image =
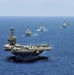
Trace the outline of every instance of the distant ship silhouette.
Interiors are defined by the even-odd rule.
[[[65,28],[70,24],[68,22],[64,21],[61,27],[61,28]]]
[[[43,25],[43,23],[41,23],[41,27],[40,25],[39,29],[36,30],[38,31],[45,31],[45,29]]]
[[[25,35],[28,36],[33,35],[33,34],[30,29],[29,26],[28,24],[27,29],[25,32]]]

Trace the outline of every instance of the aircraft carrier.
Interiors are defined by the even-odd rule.
[[[14,54],[17,59],[25,61],[37,58],[39,55],[40,54],[45,51],[50,51],[52,49],[48,44],[34,45],[23,45],[16,43],[16,37],[14,35],[14,29],[12,26],[10,30],[10,35],[8,39],[8,44],[6,44],[4,45],[4,49],[5,51],[9,51],[13,54]]]

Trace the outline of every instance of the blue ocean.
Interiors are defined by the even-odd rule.
[[[74,17],[0,17],[0,75],[74,75]],[[31,44],[31,45],[48,44],[52,47],[52,50],[50,51],[46,51],[39,55],[42,56],[48,57],[48,60],[39,60],[32,62],[18,62],[7,60],[8,57],[14,56],[14,55],[7,51],[4,51],[4,44],[7,44],[8,42],[7,40],[10,34],[10,28],[13,27],[14,27],[15,31],[14,30],[15,35],[17,38],[17,43],[24,44],[22,45],[27,45]],[[29,37],[26,37],[24,36],[25,32],[26,28],[27,30],[27,25],[29,24],[30,29],[34,35]],[[44,28],[45,26],[46,31],[42,32],[37,31],[38,27],[39,28],[41,24],[42,21],[43,23]],[[69,22],[69,26],[68,26],[65,28],[60,28],[61,24],[62,26],[63,21],[65,21]]]

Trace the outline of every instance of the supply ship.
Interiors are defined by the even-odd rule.
[[[25,61],[37,58],[39,55],[40,54],[45,51],[50,51],[52,49],[48,44],[34,45],[23,45],[16,43],[16,37],[14,35],[14,29],[12,26],[10,30],[10,35],[8,39],[8,44],[6,44],[4,45],[4,49],[5,51],[9,51],[13,54],[14,54],[17,59]]]

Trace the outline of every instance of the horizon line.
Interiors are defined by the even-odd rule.
[[[0,16],[1,17],[74,17],[74,16]]]

